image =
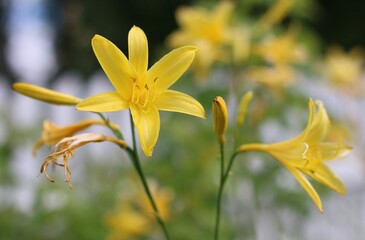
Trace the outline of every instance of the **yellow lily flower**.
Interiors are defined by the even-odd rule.
[[[84,120],[74,124],[68,125],[64,127],[61,127],[50,121],[46,120],[43,124],[43,129],[41,138],[37,141],[33,148],[33,154],[34,156],[36,152],[42,145],[43,147],[44,144],[53,145],[62,140],[63,138],[70,137],[75,134],[75,133],[83,130],[93,125],[105,125],[105,122],[102,120],[88,119]],[[119,127],[115,124],[111,123],[111,125],[114,129],[118,129]]]
[[[340,46],[332,46],[328,51],[321,69],[324,74],[325,78],[327,79],[336,85],[340,85],[342,87],[358,88],[361,79],[361,75],[363,71],[364,57],[360,49],[358,48],[352,48],[347,54]]]
[[[176,13],[176,19],[180,29],[172,33],[169,37],[168,42],[171,47],[178,47],[187,44],[192,44],[199,47],[199,52],[196,59],[192,65],[198,78],[203,78],[208,74],[211,65],[216,62],[223,62],[229,58],[229,54],[227,54],[223,46],[232,38],[229,27],[229,21],[234,9],[234,4],[230,1],[220,1],[211,11],[201,7],[180,7]]]
[[[126,148],[127,144],[124,141],[117,138],[106,136],[102,134],[94,133],[86,133],[70,137],[64,138],[56,144],[54,149],[52,153],[45,159],[40,169],[40,173],[44,172],[46,176],[49,181],[53,182],[49,175],[47,171],[48,165],[53,162],[56,166],[60,166],[64,168],[66,178],[65,182],[72,188],[71,181],[71,172],[68,166],[68,160],[73,154],[76,149],[82,146],[92,142],[100,142],[107,141],[112,142],[116,144],[122,148]],[[60,164],[58,161],[59,158],[62,158],[63,160]]]
[[[299,31],[298,27],[294,27],[290,28],[288,32],[280,36],[276,37],[269,37],[265,38],[262,42],[255,46],[253,51],[260,56],[266,61],[272,64],[291,64],[300,63],[304,62],[307,58],[307,53],[304,47],[296,42],[296,39],[298,35]]]
[[[275,65],[266,67],[255,67],[248,69],[247,78],[266,87],[275,91],[279,91],[280,92],[283,88],[291,86],[294,84],[296,76],[294,69],[288,65],[284,64]]]
[[[146,215],[136,209],[135,209],[133,205],[124,200],[119,203],[116,212],[112,213],[108,213],[105,217],[106,226],[110,229],[110,233],[108,235],[106,239],[109,240],[131,240],[138,236],[144,236],[150,233],[153,229],[151,225],[151,219]]]
[[[170,209],[171,205],[171,202],[174,196],[174,192],[171,189],[167,188],[161,188],[156,182],[148,179],[148,183],[151,189],[151,192],[153,196],[161,218],[165,221],[169,220],[171,217],[171,213]],[[156,212],[154,211],[152,206],[147,196],[141,191],[139,191],[135,198],[136,205],[144,212],[154,220],[156,216]]]
[[[285,166],[295,177],[312,199],[320,211],[323,212],[322,203],[317,193],[309,181],[302,173],[327,186],[342,195],[345,194],[346,189],[342,182],[330,169],[324,162],[341,157],[349,153],[351,148],[340,141],[334,142],[325,142],[324,140],[327,136],[330,123],[325,109],[320,101],[314,102],[309,98],[309,118],[308,123],[304,131],[299,135],[293,139],[282,142],[271,144],[245,144],[240,146],[238,151],[242,152],[253,151],[261,151],[269,154]]]
[[[14,83],[12,86],[13,89],[19,93],[38,100],[53,104],[62,105],[75,105],[79,103],[82,99],[66,94],[58,92],[45,88],[37,86],[32,84],[19,82],[20,83]]]
[[[129,54],[129,61],[125,56],[114,44],[102,36],[96,35],[92,40],[92,46],[95,54],[100,64],[114,87],[116,91],[98,94],[82,101],[76,106],[77,110],[95,112],[104,112],[124,110],[129,108],[132,115],[134,124],[137,129],[142,148],[146,156],[151,156],[159,135],[160,125],[160,118],[158,110],[170,111],[184,113],[203,118],[205,117],[205,112],[203,107],[197,100],[186,94],[168,89],[187,69],[193,60],[197,48],[193,46],[185,46],[172,51],[161,59],[148,70],[148,46],[147,39],[143,31],[139,28],[134,26],[130,31],[128,36]]]

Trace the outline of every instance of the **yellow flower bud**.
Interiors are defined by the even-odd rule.
[[[21,83],[16,83],[12,85],[13,89],[17,92],[29,97],[42,101],[53,104],[64,105],[76,105],[82,100],[78,98],[70,95],[58,92],[45,88],[34,85],[33,84],[23,83],[19,82]]]
[[[245,115],[247,111],[248,105],[250,103],[253,96],[253,92],[251,91],[250,91],[246,93],[241,99],[238,107],[236,121],[238,127],[239,127],[243,124],[245,119]]]
[[[228,123],[228,114],[226,104],[223,98],[219,96],[217,96],[217,97],[213,99],[213,110],[214,126],[214,130],[218,137],[219,144],[223,144],[225,141],[225,137],[224,135],[226,131]]]

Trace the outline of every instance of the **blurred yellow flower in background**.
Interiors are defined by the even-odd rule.
[[[135,237],[148,235],[151,231],[150,218],[138,210],[134,208],[132,204],[127,201],[120,201],[115,212],[106,214],[104,220],[106,225],[110,231],[106,238],[108,240],[130,240],[135,239]]]
[[[289,12],[293,6],[294,2],[293,0],[277,0],[266,13],[261,19],[262,23],[265,24],[265,27],[270,27],[281,21],[284,17],[286,17]]]
[[[253,97],[253,93],[252,91],[248,91],[247,93],[243,95],[238,105],[236,119],[236,123],[238,127],[242,126],[244,123],[246,115],[247,110],[250,103]]]
[[[156,228],[155,218],[156,214],[153,209],[146,195],[143,191],[137,191],[135,192],[131,192],[127,195],[118,199],[118,202],[116,210],[105,215],[105,223],[109,231],[107,239],[124,239],[122,240],[134,239],[138,237],[151,235]],[[151,193],[153,196],[161,217],[165,222],[171,218],[170,205],[174,195],[172,190],[168,188],[160,188],[155,181],[148,180],[148,183],[151,189]]]
[[[234,4],[230,1],[220,1],[213,9],[209,10],[199,6],[191,7],[180,7],[176,13],[176,18],[180,29],[172,33],[168,38],[168,44],[172,47],[178,47],[187,44],[192,44],[198,47],[199,51],[193,65],[194,71],[198,78],[202,78],[208,75],[211,65],[216,62],[226,62],[230,56],[224,49],[224,45],[236,38],[230,34],[230,30],[229,22],[234,10]]]
[[[347,88],[358,88],[360,83],[361,78],[364,68],[364,56],[362,50],[358,48],[352,48],[349,52],[345,52],[344,49],[339,46],[331,46],[328,50],[321,68],[322,73],[323,73],[325,78],[335,85]]]
[[[297,42],[297,38],[299,33],[298,27],[292,26],[287,32],[279,36],[274,37],[271,35],[265,38],[260,42],[256,44],[253,48],[254,53],[260,56],[266,61],[271,64],[290,64],[303,63],[307,58],[307,52],[303,45],[302,45]]]
[[[148,44],[147,39],[142,29],[134,26],[130,31],[128,36],[129,56],[129,61],[126,57],[115,45],[104,37],[97,35],[92,39],[92,46],[95,54],[100,64],[116,90],[116,91],[98,94],[81,101],[76,107],[79,111],[104,112],[124,110],[129,108],[132,115],[134,124],[137,129],[142,149],[146,156],[151,156],[155,145],[158,139],[160,128],[160,118],[158,110],[178,112],[204,118],[205,114],[204,109],[200,103],[189,95],[176,91],[167,89],[177,81],[190,65],[194,58],[197,48],[193,46],[187,46],[176,49],[166,55],[148,70]]]
[[[253,67],[248,69],[246,78],[257,83],[269,88],[269,89],[280,92],[284,87],[292,86],[295,82],[296,74],[293,68],[287,65],[283,64],[277,64],[279,65],[257,67]]]
[[[153,196],[160,215],[164,221],[168,221],[171,217],[171,202],[174,196],[174,194],[172,190],[168,188],[162,188],[158,185],[156,181],[148,180],[148,183],[151,189],[151,193]],[[156,215],[155,211],[154,211],[152,206],[146,195],[141,190],[136,196],[136,203],[143,212],[147,214],[151,219],[154,219]]]
[[[313,102],[310,98],[309,103],[309,117],[307,125],[304,131],[299,135],[293,139],[282,142],[271,144],[244,144],[239,147],[238,151],[242,152],[251,151],[261,151],[269,154],[281,163],[295,176],[298,181],[310,196],[321,212],[323,211],[321,200],[313,187],[306,177],[301,173],[303,173],[341,194],[345,194],[346,189],[341,180],[332,172],[328,166],[324,164],[324,161],[332,160],[343,156],[349,153],[352,148],[345,144],[339,139],[335,142],[325,142],[330,125],[329,119],[325,109],[320,101]]]

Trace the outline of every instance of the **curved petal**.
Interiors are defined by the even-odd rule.
[[[148,44],[146,36],[142,29],[138,27],[134,26],[129,32],[128,38],[129,58],[130,63],[131,63],[138,75],[143,75],[146,73],[148,66]]]
[[[196,100],[190,96],[186,94],[176,91],[170,90],[166,90],[166,91],[157,96],[155,102],[156,107],[160,110],[167,111],[178,112],[187,114],[195,116],[202,118],[205,118],[205,112],[203,106]]]
[[[111,82],[115,89],[119,92],[122,97],[126,100],[130,99],[131,95],[131,91],[133,84],[132,78],[136,77],[134,70],[130,63],[123,53],[111,42],[107,39],[99,35],[95,35],[92,40],[92,47],[95,54],[101,66]]]
[[[121,97],[117,92],[106,92],[108,93],[103,93],[92,96],[80,102],[76,107],[76,109],[81,111],[98,112],[106,112],[117,111],[121,110],[126,109],[129,107],[129,103],[122,98]]]
[[[324,164],[320,163],[319,163],[309,168],[311,169],[304,169],[302,170],[303,172],[317,181],[327,186],[342,195],[345,194],[346,190],[345,185],[344,187],[343,183],[339,177],[335,175],[333,171],[330,168]]]
[[[307,130],[306,140],[308,143],[319,142],[323,140],[327,133],[330,125],[329,119],[326,111],[322,103],[323,102],[317,101],[314,103],[311,101],[309,102],[318,106],[318,109],[316,113],[315,110],[315,106],[311,108],[310,106],[310,110],[315,112],[311,122],[309,126],[308,126],[306,130]],[[314,108],[314,110],[311,109]]]
[[[133,119],[134,124],[138,132],[139,137],[142,149],[146,156],[152,156],[154,146],[157,142],[160,128],[160,119],[158,111],[156,107],[151,105],[147,112],[143,110],[133,105],[132,104],[131,108],[131,112]]]
[[[180,77],[188,68],[194,59],[197,48],[193,46],[185,46],[180,48],[179,48],[172,51],[166,55],[152,66],[147,73],[147,77],[148,81],[156,83],[156,88],[157,94],[162,92],[168,88],[177,81]]]
[[[321,154],[322,160],[324,161],[333,160],[344,156],[348,154],[353,149],[351,148],[353,147],[349,146],[341,141],[337,141],[339,142],[321,143],[320,143],[318,147],[319,147]]]
[[[294,175],[297,180],[301,185],[307,192],[314,202],[320,211],[321,212],[323,212],[323,208],[322,205],[321,200],[318,194],[306,177],[301,173],[298,169],[290,167],[289,166],[284,164],[285,167]]]

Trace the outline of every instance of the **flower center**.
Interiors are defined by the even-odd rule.
[[[302,155],[302,159],[306,160],[308,162],[304,165],[307,167],[309,167],[316,163],[320,162],[322,160],[322,156],[320,151],[318,147],[310,145],[307,143],[305,143],[305,150]]]
[[[146,83],[142,84],[137,81],[137,79],[132,78],[133,82],[132,94],[130,102],[134,104],[141,108],[141,109],[148,110],[149,106],[154,102],[155,98],[155,90],[156,86],[155,81],[156,83],[157,77],[152,83],[148,84]]]

